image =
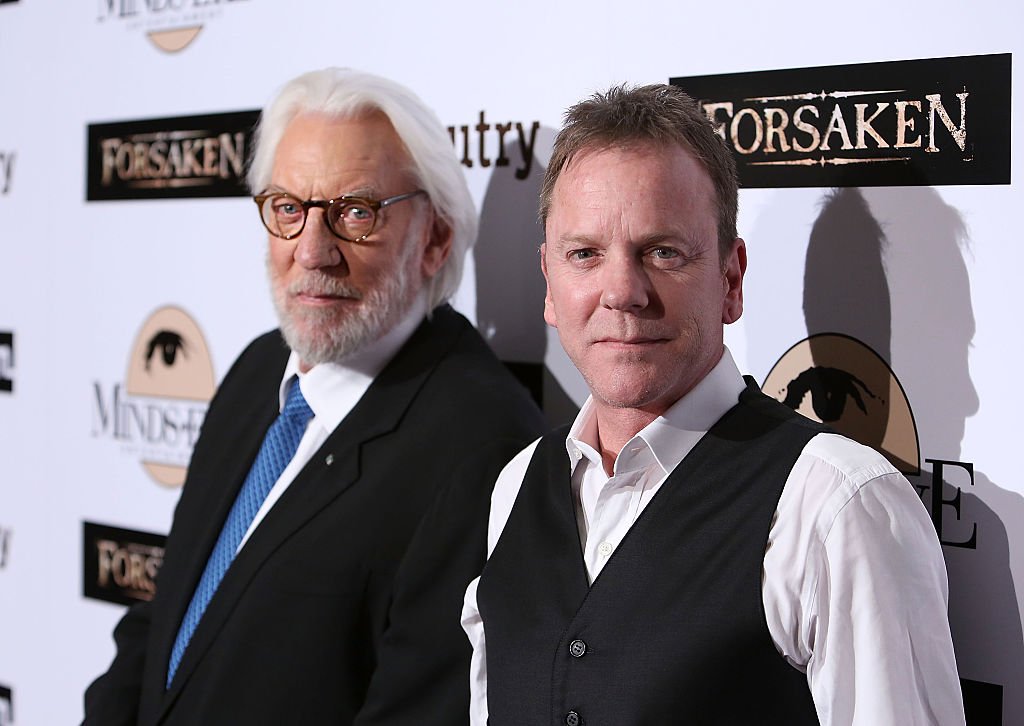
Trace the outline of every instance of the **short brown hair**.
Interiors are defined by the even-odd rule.
[[[563,127],[556,137],[552,155],[546,169],[540,200],[540,222],[546,224],[555,183],[568,163],[583,150],[597,150],[643,143],[666,145],[678,144],[696,157],[708,173],[716,193],[719,247],[723,260],[737,234],[738,183],[735,159],[727,144],[716,132],[711,122],[692,98],[676,86],[661,84],[629,87],[624,84],[592,96],[568,109],[565,114]]]

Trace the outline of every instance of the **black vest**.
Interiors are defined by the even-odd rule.
[[[761,592],[762,566],[769,529],[788,474],[806,443],[823,429],[748,385],[738,404],[722,417],[673,471],[589,587],[574,514],[564,428],[543,438],[536,449],[506,526],[482,574],[477,597],[485,628],[489,726],[671,726],[677,724],[793,725],[818,723],[804,674],[789,666],[775,649],[766,625]]]

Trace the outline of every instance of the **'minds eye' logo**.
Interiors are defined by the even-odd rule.
[[[187,465],[215,386],[211,356],[201,331],[193,319],[182,309],[168,305],[157,310],[148,317],[136,335],[129,357],[129,363],[123,385],[115,384],[107,395],[100,383],[95,383],[94,435],[109,435],[122,442],[125,451],[138,457],[148,474],[161,485],[172,487],[180,486],[184,481]]]
[[[225,6],[242,0],[100,0],[97,20],[101,22],[112,21],[122,21],[131,30],[142,29],[151,43],[164,52],[177,53],[188,47],[196,38],[206,23],[218,19],[223,15]]]
[[[861,341],[845,335],[829,333],[813,335],[791,347],[772,368],[762,387],[763,392],[781,401],[794,410],[882,453],[894,466],[905,474],[920,474],[920,455],[917,431],[910,404],[900,382],[885,361]]]

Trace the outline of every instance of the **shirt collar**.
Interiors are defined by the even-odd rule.
[[[295,351],[291,351],[279,388],[279,407],[283,408],[292,376],[297,376],[304,396],[318,421],[329,431],[333,431],[349,413],[368,388],[374,379],[412,335],[426,316],[427,306],[426,292],[424,288],[413,302],[409,310],[397,324],[380,338],[364,347],[341,363],[326,362],[316,365],[303,374],[299,369],[299,356]]]
[[[704,434],[730,409],[737,404],[739,396],[745,387],[743,379],[727,347],[718,364],[684,396],[627,442],[616,461],[615,470],[619,473],[621,458],[624,468],[635,468],[626,461],[639,453],[641,459],[648,450],[666,474],[672,471],[692,449]],[[588,397],[572,425],[566,440],[566,449],[573,469],[583,457],[600,466],[601,458],[597,450],[596,421],[592,397]]]

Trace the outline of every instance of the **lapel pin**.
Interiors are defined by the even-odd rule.
[[[331,466],[334,462],[334,455],[332,454],[328,454],[325,459],[325,463],[327,466]]]

